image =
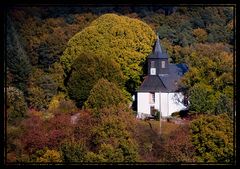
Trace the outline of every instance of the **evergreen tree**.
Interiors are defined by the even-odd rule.
[[[119,85],[120,88],[123,89],[124,80],[125,80],[119,65],[112,59],[108,57],[109,58],[103,57],[99,57],[91,53],[83,53],[79,55],[79,56],[74,62],[72,66],[71,74],[69,75],[69,79],[67,83],[67,87],[70,98],[74,99],[77,103],[78,106],[82,106],[89,96],[91,90],[100,78],[104,78]]]
[[[86,108],[94,108],[99,109],[101,108],[110,107],[114,105],[117,106],[121,103],[123,103],[127,104],[128,102],[126,97],[116,84],[110,82],[104,79],[100,79],[94,86],[90,92],[90,94],[87,100],[84,104]]]
[[[12,85],[15,86],[21,90],[25,93],[26,91],[26,87],[29,75],[31,71],[31,66],[27,55],[25,52],[21,43],[21,40],[17,31],[15,28],[14,24],[9,16],[7,16],[7,34],[6,39],[6,57],[7,69],[12,76]]]

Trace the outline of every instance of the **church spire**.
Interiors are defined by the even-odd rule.
[[[161,50],[160,42],[158,34],[157,35],[157,40],[155,44],[154,53],[158,53],[156,52],[162,53],[162,48]]]
[[[159,37],[157,34],[157,39],[153,48],[152,52],[148,57],[148,71],[149,75],[165,75],[169,73],[168,70],[169,65],[168,60],[168,56],[166,52],[161,46]]]
[[[149,56],[148,58],[168,58],[167,54],[163,49],[160,43],[160,40],[158,34],[157,35],[157,39],[153,48],[152,52]]]

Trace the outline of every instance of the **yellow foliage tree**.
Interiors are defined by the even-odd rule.
[[[37,158],[37,160],[35,161],[40,162],[44,162],[42,163],[51,162],[62,162],[60,153],[58,151],[54,150],[46,150],[46,151],[41,157]]]
[[[123,73],[129,81],[128,86],[130,91],[134,91],[137,86],[140,85],[140,75],[142,75],[142,66],[141,66],[152,49],[152,46],[156,38],[154,31],[145,23],[137,19],[130,18],[125,16],[119,16],[115,14],[106,14],[101,16],[97,19],[93,21],[90,25],[74,36],[70,39],[65,50],[63,55],[60,60],[66,73],[70,71],[72,65],[75,59],[84,52],[91,52],[100,57],[109,57],[113,58],[116,62],[120,64]]]
[[[203,29],[202,28],[198,28],[193,30],[193,34],[195,37],[197,41],[202,43],[206,41],[208,36],[207,32]]]
[[[76,108],[74,101],[71,100],[67,98],[67,97],[64,93],[60,93],[54,96],[53,97],[50,103],[49,102],[48,112],[55,114],[58,113],[71,113],[76,111],[77,110],[77,106]]]

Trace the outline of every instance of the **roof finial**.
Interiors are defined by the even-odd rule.
[[[160,42],[158,32],[157,34],[157,40],[155,46],[155,52],[159,52],[162,53],[161,46],[160,47]]]

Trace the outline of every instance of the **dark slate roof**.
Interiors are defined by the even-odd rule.
[[[150,75],[146,76],[146,77],[142,83],[139,90],[137,91],[146,92],[155,92],[162,91],[167,92],[167,89],[165,85],[164,87],[164,85],[160,78],[158,77],[160,76],[155,76]]]
[[[188,71],[188,68],[186,64],[169,64],[169,74],[157,75],[148,75],[143,82],[138,91],[141,92],[154,92],[158,91],[163,92],[173,92],[178,91],[177,83],[180,78]]]
[[[162,47],[160,43],[160,41],[157,35],[157,41],[156,41],[154,46],[153,49],[152,53],[147,57],[150,58],[168,58],[168,56],[166,52]]]

